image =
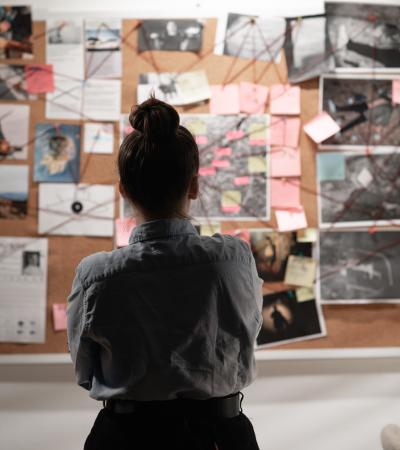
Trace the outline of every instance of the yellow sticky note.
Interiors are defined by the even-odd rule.
[[[216,233],[220,233],[221,231],[221,227],[220,223],[211,223],[209,224],[201,224],[200,227],[200,234],[204,236],[212,236]]]
[[[315,296],[314,289],[306,287],[301,287],[297,289],[296,288],[296,293],[297,301],[299,302],[303,302],[316,299],[315,298]]]
[[[265,124],[261,123],[251,123],[249,126],[249,138],[250,140],[259,141],[266,141],[267,139],[267,127]]]
[[[251,173],[265,173],[267,170],[267,164],[266,157],[264,156],[251,156],[249,157],[248,158],[248,171]]]
[[[184,125],[192,134],[200,136],[205,135],[207,134],[207,130],[206,123],[203,121],[199,119],[191,119],[186,121]]]
[[[284,282],[285,284],[299,286],[307,287],[311,288],[314,282],[316,270],[316,263],[314,259],[309,257],[304,257],[300,256],[290,255],[288,259]]]
[[[241,203],[241,193],[240,191],[232,190],[227,190],[222,192],[222,196],[221,203],[223,208],[239,206]]]
[[[307,229],[299,230],[297,233],[297,241],[300,242],[316,242],[317,240],[317,230],[314,228],[305,228]]]

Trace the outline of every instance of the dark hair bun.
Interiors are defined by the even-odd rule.
[[[148,139],[155,142],[161,142],[175,137],[179,126],[179,115],[175,109],[170,105],[151,96],[150,98],[133,109],[129,117],[129,121],[132,127],[143,134]]]

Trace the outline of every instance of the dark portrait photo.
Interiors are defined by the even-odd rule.
[[[41,275],[42,271],[40,263],[40,251],[24,251],[22,254],[22,275]]]
[[[32,44],[32,25],[31,8],[28,6],[0,6],[0,59],[28,58],[32,58],[33,49]]]

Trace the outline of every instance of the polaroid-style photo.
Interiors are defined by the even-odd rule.
[[[268,220],[270,213],[269,166],[268,162],[269,158],[267,150],[269,119],[269,115],[222,115],[200,114],[181,114],[181,124],[190,130],[194,136],[199,147],[200,159],[199,179],[200,187],[199,198],[192,203],[191,216],[201,222],[207,221],[234,220]]]
[[[140,52],[155,50],[168,51],[183,51],[198,52],[202,49],[203,31],[204,24],[202,20],[194,19],[157,19],[155,20],[143,20],[139,29],[138,36],[138,48]]]
[[[85,52],[86,78],[118,78],[122,76],[121,30],[121,20],[116,19],[112,20],[85,20]]]
[[[262,326],[257,338],[257,348],[269,347],[281,344],[323,337],[326,335],[325,324],[321,307],[314,298],[304,300],[297,297],[295,290],[289,290],[266,295],[263,298],[262,316],[263,320]]]
[[[36,125],[34,173],[33,178],[35,182],[78,182],[80,175],[80,125],[64,124],[59,125],[40,123]]]
[[[286,29],[286,23],[284,18],[280,17],[262,17],[233,13],[229,13],[227,16],[219,20],[216,36],[215,54],[221,54],[244,59],[252,59],[262,61],[280,61],[280,54],[284,44]]]
[[[340,127],[340,131],[320,145],[320,149],[364,150],[368,147],[389,147],[393,149],[398,145],[400,138],[400,129],[398,125],[400,118],[400,105],[392,103],[392,80],[396,77],[392,75],[363,75],[351,76],[342,74],[322,76],[320,80],[320,95],[321,109],[329,114]]]
[[[82,44],[82,26],[80,22],[72,20],[55,19],[47,21],[47,40],[48,44],[53,45],[77,45]]]
[[[14,65],[0,64],[0,100],[36,100],[38,95],[30,94],[27,89],[27,84],[25,70],[25,65]]]
[[[0,160],[5,159],[13,159],[18,160],[27,159],[29,138],[29,127],[30,105],[3,104],[0,104]]]
[[[319,255],[319,272],[317,276],[317,287],[318,297],[322,303],[340,304],[363,303],[400,303],[400,280],[398,276],[400,265],[399,249],[400,241],[400,231],[385,229],[371,233],[368,229],[363,230],[321,231],[319,237],[318,251]]]
[[[326,15],[316,15],[302,18],[286,19],[286,36],[284,46],[286,60],[288,72],[288,80],[292,83],[296,83],[311,79],[319,76],[334,69],[334,60],[331,52],[327,51],[325,42],[326,30]]]
[[[38,251],[23,251],[22,256],[22,275],[28,275],[30,276],[39,275],[39,276],[43,274],[43,270],[40,263],[41,253]]]
[[[334,62],[336,67],[350,70],[359,69],[373,70],[386,69],[392,70],[400,68],[400,10],[397,4],[379,4],[355,2],[325,2],[325,8],[327,19],[326,25],[327,31],[327,50],[333,49]]]
[[[321,228],[342,227],[349,227],[389,225],[395,223],[400,223],[400,198],[398,194],[400,187],[400,180],[398,176],[400,172],[400,152],[376,151],[371,154],[360,154],[360,152],[343,152],[344,162],[344,169],[341,174],[333,179],[318,179],[318,192],[319,222]],[[317,171],[320,172],[320,164]]]
[[[0,53],[0,59],[30,59],[33,57],[32,34],[32,23],[31,6],[0,6],[0,38],[5,43],[1,46]]]
[[[0,165],[0,219],[24,219],[27,214],[28,195],[29,183],[28,174],[29,166],[25,165]]]
[[[296,232],[290,232],[284,233],[269,229],[250,229],[250,235],[249,242],[255,261],[259,277],[266,282],[283,282],[285,275],[288,259],[290,255],[307,256],[311,256],[312,252],[312,244],[309,242],[298,242]]]

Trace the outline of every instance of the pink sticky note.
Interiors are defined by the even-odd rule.
[[[268,87],[257,84],[246,82],[241,82],[239,86],[239,91],[240,111],[245,113],[252,114],[263,114],[264,112],[268,96]]]
[[[243,138],[245,134],[244,134],[243,130],[233,130],[226,132],[226,138],[229,140],[236,140],[241,139]]]
[[[229,168],[230,166],[231,165],[229,160],[225,160],[224,159],[220,160],[213,160],[212,162],[212,166],[218,168]]]
[[[195,140],[198,145],[204,145],[208,144],[208,140],[207,136],[195,136]]]
[[[298,209],[300,210],[294,211],[285,211],[279,210],[275,211],[278,228],[279,231],[284,232],[298,230],[307,228],[307,220],[303,208]]]
[[[234,184],[238,186],[242,185],[246,185],[250,184],[250,177],[248,176],[239,176],[241,177],[236,177],[234,180]]]
[[[57,303],[52,305],[53,321],[54,330],[57,331],[66,330],[67,328],[67,318],[66,311],[67,305],[63,303]]]
[[[25,75],[26,79],[27,91],[32,94],[38,94],[52,92],[55,90],[54,83],[53,66],[46,64],[29,64],[25,66]]]
[[[280,84],[275,84],[270,87],[270,114],[275,115],[300,115],[300,88],[297,86],[286,85]]]
[[[270,146],[276,146],[291,147],[295,148],[299,146],[299,141],[301,122],[300,118],[296,117],[276,116],[272,116],[270,124]]]
[[[133,229],[136,225],[135,219],[130,218],[119,218],[115,220],[116,233],[115,231],[115,243],[117,248],[123,247],[129,245],[129,238]]]
[[[240,238],[241,239],[249,244],[250,244],[250,231],[245,229],[232,229],[224,232],[223,234],[229,235]]]
[[[224,156],[230,156],[232,153],[232,148],[228,147],[219,147],[214,150],[216,155],[217,156],[221,157]]]
[[[300,151],[298,148],[284,147],[275,147],[270,150],[271,172],[271,177],[299,177],[301,174],[301,164]]]
[[[202,176],[212,176],[216,174],[216,168],[214,167],[200,167],[199,170],[199,175]]]
[[[212,114],[237,114],[240,112],[239,91],[238,85],[234,84],[229,84],[227,85],[211,85],[210,112]]]
[[[400,78],[398,78],[392,80],[392,102],[395,104],[399,104],[400,102]]]
[[[273,178],[270,180],[271,198],[271,207],[281,209],[300,208],[300,185],[298,179],[277,179]]]
[[[303,128],[306,134],[315,142],[319,144],[335,134],[340,131],[340,127],[333,119],[329,114],[324,111],[316,116],[311,120],[305,124]]]
[[[228,205],[226,206],[222,206],[222,211],[226,213],[239,213],[241,209],[240,205]]]

